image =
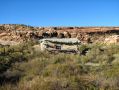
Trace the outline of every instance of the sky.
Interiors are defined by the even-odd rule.
[[[0,24],[24,24],[34,26],[119,26],[119,0],[0,0]]]

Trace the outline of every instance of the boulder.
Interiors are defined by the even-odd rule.
[[[77,37],[77,33],[73,32],[72,34],[71,32],[71,38],[76,38]]]
[[[63,33],[65,38],[71,38],[71,34],[67,31],[66,31]]]

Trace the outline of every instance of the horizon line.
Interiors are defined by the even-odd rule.
[[[119,24],[118,26],[116,25],[80,25],[82,26],[78,25],[58,25],[60,26],[56,25],[33,25],[27,24],[15,23],[17,24],[13,23],[9,23],[11,24],[5,23],[1,24],[0,25],[21,25],[35,27],[119,27]]]

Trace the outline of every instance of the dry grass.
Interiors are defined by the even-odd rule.
[[[82,48],[87,48],[87,47],[91,49],[84,55],[65,54],[61,53],[57,54],[51,54],[47,52],[35,51],[31,50],[33,51],[32,56],[28,56],[28,60],[26,61],[12,63],[11,67],[5,71],[3,75],[6,79],[5,83],[2,82],[2,85],[0,86],[0,90],[114,90],[119,89],[118,81],[119,75],[118,70],[119,72],[119,65],[118,60],[119,50],[118,45],[112,45],[108,46],[102,45],[88,45]],[[89,66],[85,64],[87,63],[97,63],[100,65],[98,66]],[[18,78],[15,82],[14,80],[17,76]],[[113,63],[116,62],[117,60],[117,63]]]

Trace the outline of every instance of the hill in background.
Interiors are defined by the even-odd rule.
[[[50,38],[54,37],[61,38],[78,38],[80,41],[88,43],[91,42],[104,41],[107,36],[108,38],[108,36],[116,34],[117,36],[119,33],[119,27],[34,27],[21,24],[4,24],[0,25],[0,43],[3,44],[18,44],[22,42],[27,41],[32,39],[33,40],[38,40],[44,38]]]

